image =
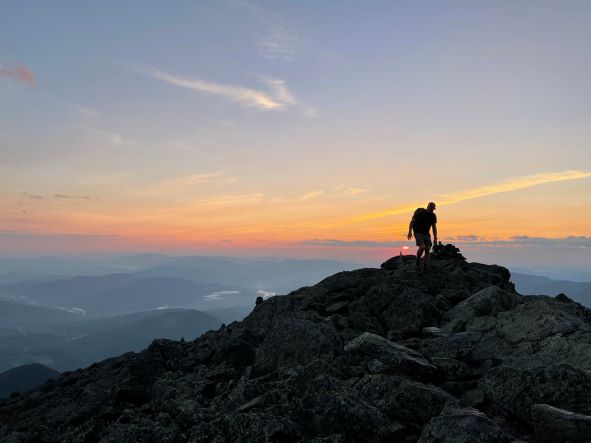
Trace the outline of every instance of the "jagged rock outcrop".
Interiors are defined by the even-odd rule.
[[[431,271],[417,275],[412,256],[392,258],[380,268],[338,273],[313,286],[261,302],[245,320],[209,332],[192,342],[157,340],[141,353],[128,353],[58,377],[35,392],[0,402],[0,441],[133,442],[239,442],[264,441],[291,442],[488,442],[545,441],[547,435],[565,435],[573,442],[586,441],[591,411],[591,312],[565,297],[558,299],[517,295],[506,268],[470,263],[455,255],[434,260]]]

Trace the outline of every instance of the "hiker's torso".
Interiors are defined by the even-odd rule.
[[[437,223],[437,219],[435,213],[431,212],[426,209],[422,208],[418,208],[415,212],[413,218],[414,218],[413,227],[413,231],[424,234],[428,234],[431,227],[432,226]]]

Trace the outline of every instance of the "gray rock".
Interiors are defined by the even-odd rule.
[[[482,334],[474,332],[461,332],[446,336],[422,340],[419,351],[431,358],[439,357],[442,358],[452,358],[460,360],[468,359],[472,352],[477,348],[478,344],[482,338]]]
[[[364,356],[370,359],[376,359],[380,361],[387,367],[390,374],[402,374],[419,378],[426,378],[434,376],[436,372],[436,367],[432,365],[426,360],[422,354],[397,343],[391,342],[380,336],[366,332],[364,333],[347,344],[344,349],[347,353],[360,356]]]
[[[452,309],[443,315],[443,321],[449,324],[453,321],[452,325],[460,321],[466,324],[472,322],[476,317],[494,316],[499,312],[510,310],[518,304],[518,297],[515,293],[504,290],[497,286],[491,286],[478,292],[461,302]],[[447,325],[442,328],[446,332],[453,332]]]
[[[331,305],[326,308],[326,312],[331,313],[336,313],[343,310],[344,309],[349,305],[349,301],[346,300],[344,301],[337,302]]]
[[[423,443],[508,443],[514,439],[508,434],[497,424],[483,413],[477,410],[469,408],[461,409],[451,408],[445,411],[438,417],[431,419],[423,431],[418,442]]]
[[[452,358],[432,358],[431,363],[439,369],[440,373],[445,380],[452,381],[464,381],[476,379],[480,374],[479,372],[462,361]]]
[[[486,397],[485,396],[484,392],[478,389],[472,389],[465,392],[460,398],[460,402],[463,406],[473,408],[477,408],[484,403]]]
[[[441,389],[434,386],[412,381],[399,377],[387,375],[367,375],[354,386],[361,392],[363,398],[391,417],[402,422],[425,423],[431,418],[439,415],[447,403],[456,404],[458,400]]]
[[[517,416],[524,421],[532,423],[531,410],[532,405],[542,403],[569,410],[575,410],[584,414],[591,414],[591,373],[566,364],[562,364],[547,366],[527,366],[532,363],[528,361],[522,361],[520,366],[502,366],[489,371],[478,383],[478,387],[485,393],[487,398],[510,414]]]
[[[443,332],[440,328],[432,326],[430,327],[426,327],[422,329],[422,337],[425,338],[443,337],[448,335],[448,333]]]
[[[579,414],[545,404],[536,404],[531,407],[532,420],[534,425],[537,441],[551,443],[559,441],[566,443],[588,443],[591,438],[591,416]]]

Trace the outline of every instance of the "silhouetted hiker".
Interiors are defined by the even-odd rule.
[[[412,239],[413,233],[418,247],[417,253],[416,264],[417,269],[421,271],[421,258],[424,252],[424,269],[428,269],[430,254],[430,249],[433,244],[429,232],[432,226],[434,238],[434,242],[437,243],[437,218],[434,212],[436,208],[435,202],[429,202],[426,209],[424,208],[417,208],[414,213],[409,225],[408,240]]]

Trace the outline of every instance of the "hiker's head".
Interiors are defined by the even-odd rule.
[[[436,204],[433,202],[429,202],[427,206],[427,210],[431,211],[431,212],[435,210],[436,208]]]

